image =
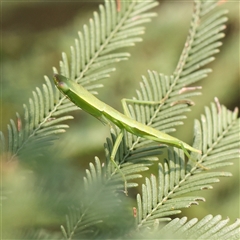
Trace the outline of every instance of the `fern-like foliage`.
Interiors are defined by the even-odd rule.
[[[204,200],[204,198],[192,195],[186,196],[192,192],[204,189],[210,189],[212,184],[219,181],[219,177],[232,175],[226,172],[208,171],[231,164],[227,161],[239,157],[239,121],[237,117],[238,111],[231,112],[221,105],[212,103],[210,108],[206,108],[200,122],[196,119],[194,133],[195,138],[193,146],[198,149],[202,150],[202,155],[191,153],[191,159],[186,160],[182,150],[167,147],[167,157],[158,164],[158,176],[151,175],[142,186],[142,193],[137,194],[137,205],[134,209],[133,214],[125,209],[122,191],[124,186],[122,177],[110,160],[110,156],[119,132],[113,125],[111,132],[111,137],[107,139],[105,146],[106,160],[103,164],[96,156],[94,164],[90,163],[84,179],[84,187],[80,190],[81,194],[79,206],[70,208],[65,227],[61,226],[62,233],[65,239],[102,238],[124,237],[129,238],[136,236],[145,238],[146,232],[151,240],[151,230],[154,237],[168,235],[170,227],[174,234],[184,235],[188,238],[201,236],[203,230],[206,238],[219,239],[226,237],[230,239],[236,237],[239,221],[229,226],[218,217],[209,216],[198,222],[194,220],[187,222],[186,218],[173,220],[162,228],[161,222],[171,221],[171,216],[179,213],[185,208]],[[213,56],[221,45],[220,39],[225,35],[221,32],[226,28],[224,24],[227,20],[225,10],[215,11],[218,1],[204,1],[194,0],[194,9],[189,32],[182,54],[176,68],[171,76],[167,76],[156,71],[148,71],[148,76],[143,76],[137,95],[133,100],[140,100],[151,104],[132,103],[128,105],[132,118],[138,121],[164,132],[169,133],[175,131],[176,126],[183,124],[184,114],[194,104],[190,98],[200,94],[201,87],[189,87],[189,85],[206,77],[212,70],[203,67],[214,60]],[[141,24],[149,21],[155,14],[145,12],[158,4],[155,0],[141,1],[120,1],[122,6],[117,8],[115,0],[105,0],[105,5],[100,5],[99,12],[94,12],[93,17],[83,28],[71,49],[70,59],[64,52],[60,64],[60,69],[53,68],[54,73],[60,73],[75,80],[89,90],[95,94],[95,89],[103,85],[96,82],[107,78],[114,69],[108,65],[128,59],[129,53],[120,52],[119,48],[131,46],[142,39],[137,37],[145,31]],[[24,118],[17,113],[17,123],[11,120],[8,129],[8,143],[1,132],[2,151],[9,153],[8,159],[21,155],[25,150],[34,152],[47,145],[56,138],[56,133],[64,132],[68,126],[60,122],[73,118],[67,114],[78,108],[53,88],[49,78],[45,77],[46,82],[41,89],[37,88],[29,102],[29,106],[24,105]],[[128,188],[137,186],[137,179],[141,177],[141,173],[149,169],[152,164],[159,159],[166,146],[154,145],[151,141],[124,132],[124,137],[119,147],[115,159],[126,179]],[[41,239],[41,234],[36,233],[36,239]],[[140,235],[133,234],[133,230]]]
[[[198,204],[198,201],[203,201],[203,198],[192,196],[182,197],[182,195],[195,191],[212,188],[211,184],[219,182],[218,177],[227,176],[231,176],[229,172],[203,171],[201,169],[191,166],[192,162],[190,160],[186,169],[185,165],[184,154],[180,149],[169,150],[168,156],[163,165],[159,163],[158,178],[152,175],[150,179],[146,178],[146,182],[142,187],[142,196],[138,193],[137,198],[138,205],[137,210],[137,220],[139,228],[154,226],[155,220],[162,221],[170,220],[169,216],[180,213],[179,209],[189,207],[193,204]],[[228,110],[223,106],[217,106],[213,102],[211,109],[206,107],[205,114],[201,118],[201,122],[196,120],[195,125],[195,129],[197,137],[194,145],[203,151],[203,155],[199,161],[210,170],[229,165],[228,160],[239,158],[239,129],[240,119],[237,117],[238,111],[232,112]]]
[[[184,154],[180,149],[169,150],[168,158],[164,163],[164,168],[160,163],[158,178],[152,175],[143,186],[142,195],[137,195],[138,206],[134,214],[137,219],[137,228],[143,230],[147,228],[154,228],[156,221],[167,221],[171,220],[170,216],[179,213],[181,209],[205,200],[201,197],[192,196],[184,197],[182,195],[193,191],[210,188],[210,184],[218,182],[218,177],[225,176],[230,176],[230,173],[202,171],[201,164],[210,169],[230,164],[222,161],[238,157],[237,142],[237,136],[228,146],[230,158],[221,158],[222,162],[218,163],[219,157],[209,156],[211,150],[213,155],[218,146],[226,146],[226,142],[222,144],[218,141],[226,139],[227,134],[231,134],[230,126],[233,126],[233,132],[238,124],[237,111],[232,113],[222,106],[218,109],[212,104],[212,113],[207,107],[206,114],[209,129],[201,130],[201,124],[195,122],[195,140],[194,147],[203,151],[203,156],[191,155],[193,159],[198,159],[198,162],[189,162],[186,170]],[[194,12],[188,37],[177,67],[172,76],[166,76],[155,71],[148,71],[148,77],[143,76],[143,80],[140,84],[141,89],[137,93],[137,97],[133,99],[154,102],[159,102],[159,104],[129,104],[129,109],[132,117],[138,121],[164,132],[170,132],[175,131],[175,126],[180,125],[185,117],[183,113],[190,110],[188,105],[192,105],[191,97],[199,94],[200,87],[188,88],[187,86],[206,77],[211,70],[201,68],[215,59],[213,55],[219,52],[218,48],[221,44],[220,40],[224,35],[221,31],[225,28],[224,24],[227,20],[225,10],[218,12],[211,12],[217,5],[217,1],[206,2],[202,1],[195,1]],[[158,146],[150,145],[151,141],[137,137],[126,132],[115,159],[126,177],[128,189],[137,184],[129,181],[140,178],[139,171],[147,170],[152,161],[156,160],[162,149]],[[85,182],[89,188],[96,181],[103,181],[109,189],[123,189],[122,177],[116,168],[111,164],[110,157],[118,132],[114,128],[110,139],[105,143],[106,158],[106,166],[101,166],[98,159],[95,165],[90,166]],[[82,210],[77,221],[67,229],[63,228],[66,239],[71,239],[75,230],[81,227],[88,218],[86,212]],[[91,197],[97,202],[99,198],[99,191]],[[222,126],[220,119],[229,119]],[[104,204],[111,205],[111,199],[107,199]],[[104,181],[100,172],[104,172]],[[202,127],[206,126],[202,121]],[[214,130],[214,138],[211,137]],[[206,132],[210,133],[206,138]]]
[[[146,236],[148,236],[148,239],[209,239],[213,240],[218,239],[230,239],[232,240],[239,239],[239,231],[240,221],[238,218],[232,225],[226,225],[229,223],[229,219],[222,220],[222,217],[219,215],[216,216],[208,215],[199,221],[196,218],[189,221],[184,217],[180,219],[176,218],[160,229],[160,230],[156,227],[162,224],[157,221],[155,223],[155,229],[149,231],[149,229],[145,229],[145,231],[141,232],[135,236],[138,239],[145,239]]]
[[[161,102],[157,105],[143,105],[135,104],[129,107],[133,118],[139,121],[165,132],[170,132],[175,131],[175,126],[182,124],[182,120],[186,117],[182,115],[185,111],[189,111],[189,105],[193,105],[190,97],[201,94],[195,90],[199,90],[201,88],[187,88],[187,86],[200,80],[206,77],[209,72],[211,72],[211,69],[205,69],[201,68],[214,59],[213,55],[219,52],[218,48],[222,43],[218,41],[225,35],[221,31],[226,28],[224,24],[228,19],[224,16],[227,10],[222,10],[216,13],[211,12],[217,4],[216,2],[195,1],[194,10],[188,37],[186,41],[185,45],[178,64],[172,76],[166,76],[155,71],[148,71],[148,77],[143,76],[143,80],[140,84],[140,89],[137,93],[136,100]],[[130,149],[137,148],[138,142],[148,142],[148,140],[136,138],[139,141],[129,140]]]
[[[137,42],[141,41],[140,35],[144,33],[144,28],[142,24],[150,21],[157,14],[153,13],[146,13],[146,11],[156,6],[158,2],[151,0],[146,2],[130,1],[122,1],[120,13],[116,9],[116,2],[113,0],[109,1],[105,0],[105,6],[100,5],[99,12],[94,12],[94,16],[89,22],[89,26],[84,25],[83,32],[78,33],[79,38],[75,40],[75,46],[71,48],[71,57],[69,61],[66,53],[61,54],[63,58],[60,62],[60,72],[64,75],[76,80],[89,90],[93,90],[103,85],[94,83],[105,78],[115,69],[108,65],[125,60],[131,55],[123,52],[113,53],[111,51],[128,46],[132,46]],[[24,148],[33,151],[37,148],[49,145],[49,142],[56,138],[56,133],[63,133],[68,126],[60,123],[65,120],[72,119],[72,116],[68,116],[67,113],[78,108],[71,103],[54,88],[49,78],[45,76],[46,85],[44,83],[42,89],[37,88],[33,93],[33,98],[29,98],[29,106],[24,105],[24,119],[17,112],[17,124],[13,119],[8,126],[8,142],[5,138],[2,132],[0,132],[1,144],[1,152],[8,152],[7,158],[10,159],[21,153]],[[59,71],[54,67],[54,73]]]
[[[73,117],[68,115],[56,118],[57,114],[53,114],[56,110],[55,103],[59,97],[60,94],[53,88],[51,83],[49,79],[45,77],[46,82],[43,86],[42,90],[36,87],[36,91],[33,91],[33,100],[31,97],[29,100],[29,106],[23,104],[24,110],[24,118],[21,117],[19,113],[16,113],[17,119],[17,124],[11,119],[8,128],[8,142],[7,144],[2,132],[0,132],[1,140],[1,151],[7,153],[6,157],[10,161],[15,155],[19,156],[27,150],[28,154],[33,153],[43,147],[48,146],[50,141],[56,139],[56,134],[64,132],[68,125],[64,124],[59,124],[60,122],[68,119],[72,119]],[[71,104],[71,109],[78,109],[72,104]]]
[[[182,124],[182,121],[185,117],[184,113],[190,110],[189,106],[193,104],[190,98],[200,94],[197,90],[201,87],[189,88],[187,86],[200,80],[207,76],[211,69],[205,69],[201,67],[214,60],[213,54],[219,52],[218,48],[222,43],[218,41],[225,35],[221,32],[225,27],[224,23],[228,20],[225,16],[227,10],[222,10],[219,12],[211,12],[217,6],[217,2],[212,1],[207,4],[203,1],[195,1],[194,11],[190,27],[189,35],[187,39],[177,67],[172,76],[169,76],[153,71],[148,71],[148,77],[143,76],[143,80],[140,84],[140,90],[137,90],[137,97],[132,99],[148,102],[156,102],[159,104],[138,104],[140,103],[129,104],[129,110],[132,118],[147,125],[151,126],[161,131],[169,133],[175,131],[175,127]],[[125,132],[125,136],[119,151],[120,155],[116,157],[116,161],[120,164],[123,173],[127,175],[129,167],[129,164],[133,164],[132,168],[134,169],[134,164],[141,159],[146,159],[146,156],[153,158],[160,153],[155,147],[150,151],[149,144],[151,141]],[[108,156],[110,155],[114,139],[112,144],[106,143]],[[211,46],[210,50],[206,50],[206,45]],[[116,173],[116,168],[112,170]],[[125,173],[125,167],[127,168]]]
[[[137,91],[137,96],[134,100],[157,102],[161,104],[137,104],[129,105],[129,110],[133,119],[160,130],[168,133],[174,131],[176,126],[182,124],[182,121],[185,117],[183,113],[190,110],[189,107],[193,102],[188,98],[200,94],[200,92],[188,90],[197,90],[200,88],[187,88],[188,85],[196,82],[207,76],[211,69],[199,69],[214,59],[212,55],[218,52],[218,48],[222,43],[218,41],[225,35],[221,31],[226,27],[223,23],[227,21],[226,15],[226,10],[211,14],[207,10],[213,10],[217,3],[212,1],[210,5],[200,1],[195,1],[194,11],[190,31],[177,67],[172,76],[167,76],[154,71],[148,71],[148,77],[143,76],[143,80],[140,84],[141,89]],[[136,162],[157,159],[153,156],[159,155],[159,148],[148,145],[151,141],[126,133],[123,141],[120,147],[116,160],[120,165],[125,175],[131,174],[130,178],[133,178],[134,174],[138,177],[138,169],[135,164]],[[116,138],[113,135],[112,143],[108,140],[105,146],[107,159],[107,163],[109,163],[109,157]],[[114,173],[119,172],[110,165],[108,171],[110,178],[115,178]],[[204,47],[209,44],[212,44],[211,51]],[[130,182],[128,187],[133,186]],[[200,48],[198,43],[201,43]]]

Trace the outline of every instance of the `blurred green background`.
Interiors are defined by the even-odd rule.
[[[23,113],[23,103],[28,104],[29,99],[36,87],[41,87],[44,82],[43,76],[52,77],[52,66],[58,67],[62,51],[70,54],[70,46],[74,44],[77,33],[98,8],[99,3],[104,1],[98,1],[58,2],[36,1],[2,2],[2,33],[1,56],[1,130],[6,134],[10,117],[15,120],[15,112]],[[45,205],[39,202],[38,195],[29,194],[36,187],[31,184],[32,178],[37,179],[38,175],[34,170],[41,174],[55,175],[56,185],[52,184],[53,189],[60,183],[64,182],[66,190],[73,181],[75,176],[80,182],[82,178],[80,173],[96,155],[104,159],[103,145],[109,129],[87,114],[79,111],[73,113],[75,120],[69,122],[70,129],[59,137],[57,144],[62,150],[58,150],[62,160],[58,161],[59,155],[56,159],[40,160],[43,167],[39,170],[39,161],[30,159],[27,165],[9,164],[3,167],[7,186],[11,186],[11,189],[18,189],[17,198],[8,202],[5,206],[6,225],[12,226],[47,225],[53,225],[53,229],[64,221],[65,207],[61,206],[54,209],[54,203],[48,205],[51,195],[46,197]],[[159,14],[151,23],[146,25],[146,32],[141,43],[137,43],[135,47],[123,50],[131,53],[130,59],[115,65],[117,69],[109,78],[102,82],[105,87],[99,90],[99,98],[121,111],[121,105],[120,101],[123,97],[130,98],[134,96],[142,75],[147,75],[147,69],[154,70],[166,74],[171,74],[174,70],[183,47],[188,31],[193,6],[191,1],[159,1],[160,5],[154,10]],[[174,135],[185,141],[191,142],[192,134],[186,129],[193,129],[193,119],[199,118],[204,109],[217,96],[222,104],[232,110],[240,104],[239,83],[239,2],[228,2],[219,7],[229,9],[226,33],[220,53],[216,55],[216,60],[208,66],[214,71],[198,85],[203,85],[202,96],[194,99],[196,105],[188,115],[188,118],[183,126],[179,127]],[[222,214],[224,218],[230,217],[233,222],[239,215],[239,161],[235,161],[233,166],[221,170],[233,172],[233,178],[222,178],[220,184],[215,184],[213,190],[195,194],[206,197],[207,202],[183,211],[183,215],[201,218],[207,214]],[[26,185],[26,180],[18,181],[23,178],[28,179]],[[71,201],[71,193],[67,201]],[[63,191],[59,185],[59,192]],[[52,186],[48,186],[50,193]],[[23,199],[22,195],[29,196]],[[20,221],[24,216],[25,221]]]

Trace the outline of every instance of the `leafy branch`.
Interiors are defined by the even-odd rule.
[[[126,178],[128,189],[138,186],[137,180],[141,177],[142,172],[146,171],[158,161],[158,172],[146,178],[141,191],[137,193],[136,202],[137,206],[132,208],[134,213],[129,211],[130,205],[127,198],[122,194],[123,186],[122,178],[115,166],[111,164],[110,156],[119,132],[113,125],[111,129],[111,137],[106,140],[105,147],[106,162],[102,163],[99,158],[95,156],[95,163],[90,163],[81,189],[72,188],[81,196],[76,207],[69,206],[70,210],[66,220],[66,225],[61,225],[61,232],[54,234],[42,231],[31,231],[18,234],[27,239],[59,239],[63,237],[67,239],[92,238],[146,238],[150,239],[182,236],[187,239],[204,237],[214,239],[237,239],[240,225],[239,220],[229,226],[228,220],[221,220],[220,216],[213,217],[208,215],[200,221],[193,219],[189,221],[184,217],[180,219],[172,217],[180,213],[181,209],[196,205],[205,200],[202,196],[188,195],[196,191],[212,188],[213,183],[219,182],[219,177],[232,175],[228,172],[214,171],[220,167],[231,165],[229,161],[239,157],[239,125],[238,110],[231,112],[216,100],[210,106],[205,108],[205,113],[200,120],[195,120],[193,147],[202,150],[202,155],[191,153],[191,158],[187,160],[182,150],[163,145],[159,146],[150,141],[125,132],[115,159]],[[214,55],[219,52],[221,44],[220,39],[224,37],[223,31],[227,20],[226,16],[227,10],[214,11],[220,1],[195,1],[189,33],[177,66],[172,75],[168,76],[156,71],[148,71],[148,76],[143,76],[140,88],[133,99],[148,102],[159,102],[159,104],[144,104],[132,103],[127,106],[133,119],[167,133],[174,132],[176,126],[183,124],[184,115],[194,103],[192,97],[200,94],[201,86],[189,86],[206,77],[212,70],[204,67],[214,60]],[[94,93],[96,88],[103,87],[98,82],[110,76],[111,72],[116,70],[108,65],[129,59],[130,54],[118,50],[124,47],[129,47],[142,40],[139,36],[144,33],[143,23],[149,22],[156,14],[146,12],[157,5],[157,1],[116,1],[106,0],[104,6],[100,5],[99,12],[95,12],[88,25],[84,25],[83,31],[78,33],[78,37],[71,49],[70,59],[64,52],[60,64],[60,69],[53,68],[54,73],[60,73],[74,80]],[[29,101],[29,106],[24,105],[24,118],[17,113],[17,123],[10,119],[7,141],[1,131],[1,151],[5,153],[9,162],[16,156],[20,157],[24,154],[36,153],[56,139],[56,134],[64,132],[69,126],[60,122],[73,118],[67,113],[79,109],[53,88],[49,78],[45,77],[46,82],[41,89],[37,88],[33,93],[33,97]]]
[[[116,69],[108,67],[108,65],[129,59],[129,53],[120,52],[118,53],[110,53],[114,50],[128,46],[134,46],[135,42],[141,41],[141,37],[135,37],[144,33],[143,23],[149,22],[152,17],[157,15],[154,13],[144,13],[158,4],[156,1],[152,0],[147,2],[128,1],[121,3],[122,12],[116,12],[116,5],[115,1],[105,1],[105,6],[101,5],[99,7],[100,13],[94,12],[93,19],[90,19],[89,26],[84,25],[83,32],[78,33],[78,39],[75,39],[75,47],[71,46],[71,50],[70,65],[66,53],[62,52],[62,59],[60,62],[60,73],[73,79],[80,83],[90,91],[103,86],[94,82],[102,80],[110,76],[109,74]],[[30,149],[37,148],[42,145],[46,146],[56,138],[54,134],[64,132],[68,126],[60,123],[73,117],[65,114],[71,111],[79,109],[71,103],[54,88],[49,78],[45,76],[46,85],[44,83],[41,91],[38,87],[33,93],[33,99],[29,98],[29,108],[24,103],[24,122],[21,117],[17,112],[17,124],[12,119],[8,127],[8,144],[2,132],[0,132],[0,136],[2,144],[1,152],[9,152],[8,159],[12,159],[14,156],[19,155],[24,148]],[[53,70],[56,74],[58,71],[54,66]]]
[[[212,189],[211,184],[219,182],[218,177],[231,176],[231,173],[225,172],[213,172],[207,171],[191,166],[191,161],[185,168],[184,155],[181,150],[176,149],[168,151],[168,157],[164,162],[164,166],[159,163],[158,175],[157,179],[153,174],[150,179],[146,178],[146,182],[142,187],[142,197],[138,193],[137,200],[138,203],[137,214],[138,227],[149,226],[154,225],[154,220],[170,220],[170,218],[164,216],[169,216],[180,213],[179,209],[189,207],[194,204],[198,206],[198,201],[204,201],[203,198],[194,196],[182,197],[182,195],[195,191],[206,189]],[[201,122],[196,119],[195,126],[195,130],[198,137],[195,141],[195,147],[202,149],[204,154],[199,162],[208,168],[208,170],[226,166],[233,164],[229,160],[238,158],[240,150],[236,148],[238,141],[238,134],[232,134],[238,131],[240,120],[237,116],[239,111],[236,108],[235,112],[228,111],[223,105],[218,108],[213,102],[211,109],[206,107],[205,114],[201,118]],[[211,137],[215,135],[215,139]]]

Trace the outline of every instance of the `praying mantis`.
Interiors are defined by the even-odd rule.
[[[192,147],[186,143],[178,139],[160,131],[142,123],[132,119],[129,111],[127,105],[127,101],[136,102],[142,104],[158,104],[161,102],[149,102],[136,100],[126,99],[122,99],[122,103],[124,114],[121,113],[105,103],[101,101],[83,87],[72,80],[64,76],[57,74],[55,74],[53,78],[54,82],[58,89],[76,105],[86,112],[90,114],[102,122],[109,124],[110,121],[117,126],[121,130],[116,140],[111,153],[110,159],[119,171],[123,178],[125,186],[125,193],[127,193],[127,184],[126,179],[124,175],[115,161],[115,157],[119,146],[123,137],[124,130],[135,135],[146,139],[173,146],[183,150],[186,155],[190,158],[190,156],[187,150],[201,154],[201,151]]]

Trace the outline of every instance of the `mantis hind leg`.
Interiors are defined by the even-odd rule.
[[[115,157],[117,153],[117,151],[121,143],[123,136],[123,131],[122,129],[118,136],[114,144],[111,154],[110,159],[113,164],[121,175],[123,179],[124,183],[124,192],[127,196],[128,194],[127,187],[127,183],[125,175],[124,175],[119,166],[116,162],[115,159]]]
[[[184,146],[182,142],[178,143],[180,144],[181,148],[185,154],[188,158],[189,160],[194,161],[197,165],[198,166],[203,169],[206,170],[208,170],[208,168],[197,162],[197,160],[192,158],[185,147]]]

